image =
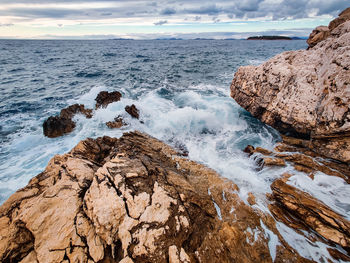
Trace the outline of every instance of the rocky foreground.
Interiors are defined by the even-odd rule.
[[[81,141],[71,152],[53,158],[44,172],[33,178],[26,187],[16,192],[0,209],[0,262],[185,262],[272,262],[268,244],[269,239],[265,232],[265,225],[278,235],[272,217],[258,212],[238,198],[236,184],[222,178],[212,170],[182,157],[173,149],[161,142],[144,134],[137,132],[126,134],[120,140],[106,137]],[[283,239],[275,254],[276,262],[281,262],[287,259],[292,262],[305,262]],[[248,228],[254,229],[254,235]]]
[[[284,239],[276,226],[276,219],[287,224],[302,225],[304,235],[312,234],[314,241],[323,242],[329,245],[328,252],[336,259],[350,260],[348,256],[337,249],[336,245],[348,251],[350,247],[350,223],[325,205],[321,206],[310,196],[286,184],[285,176],[274,182],[272,186],[273,194],[269,196],[272,213],[264,213],[257,208],[254,194],[250,193],[247,203],[239,198],[239,189],[233,182],[221,177],[214,171],[202,165],[189,160],[169,146],[143,133],[135,132],[125,134],[119,139],[107,137],[83,140],[67,154],[55,156],[49,163],[45,171],[32,179],[26,187],[16,192],[0,208],[0,262],[7,262],[200,262],[314,262],[300,256]],[[250,154],[255,154],[257,150],[252,148]]]
[[[328,31],[324,35],[316,30],[310,36],[312,46],[307,50],[285,52],[274,57],[260,66],[246,66],[238,69],[231,85],[231,96],[255,117],[288,135],[309,140],[308,147],[321,155],[344,162],[350,163],[350,20],[350,8],[341,13],[339,17],[332,21],[327,29],[323,28],[323,32]]]

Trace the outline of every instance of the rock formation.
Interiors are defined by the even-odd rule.
[[[123,120],[121,116],[117,116],[113,121],[110,121],[106,123],[107,126],[112,129],[115,128],[120,128],[125,125],[126,125]]]
[[[341,24],[349,20],[350,20],[350,8],[347,8],[338,15],[340,16],[330,22],[328,26],[320,26],[315,28],[310,35],[306,43],[310,46],[308,47],[311,48],[318,44],[320,42],[324,40],[329,37],[332,31]]]
[[[309,48],[311,48],[315,46],[318,43],[325,39],[330,35],[329,28],[326,26],[318,26],[312,31],[307,40],[307,44],[309,45]]]
[[[88,118],[92,118],[92,110],[90,109],[85,109],[84,105],[80,104],[75,104],[63,109],[62,109],[59,116],[52,116],[45,120],[43,124],[43,131],[45,136],[52,138],[57,137],[70,132],[75,128],[75,124],[73,120],[71,119],[75,116],[73,115],[80,113],[84,115]]]
[[[329,207],[311,195],[295,187],[288,184],[288,179],[293,175],[285,172],[282,177],[274,181],[271,186],[272,193],[268,198],[273,202],[268,206],[275,219],[294,229],[301,234],[305,234],[301,230],[311,233],[317,233],[317,236],[313,236],[313,239],[320,240],[326,239],[330,244],[334,243],[343,247],[346,251],[350,252],[350,222],[342,215],[336,213]],[[260,170],[265,166],[276,168],[282,166],[293,165],[295,170],[302,172],[313,180],[315,175],[320,172],[331,176],[339,177],[350,184],[350,166],[346,164],[324,159],[306,147],[307,141],[283,136],[283,141],[278,143],[273,151],[270,151],[259,147],[255,148],[249,144],[244,151],[250,155],[256,162]],[[350,257],[330,248],[329,251],[332,255],[345,261],[350,261]]]
[[[130,107],[128,104],[125,108],[125,111],[131,116],[134,118],[139,119],[139,111],[133,103]]]
[[[96,103],[95,109],[101,108],[105,108],[109,105],[108,104],[119,101],[122,96],[122,95],[120,92],[116,91],[113,92],[101,91],[97,96],[95,99]]]
[[[180,156],[175,150],[161,142],[144,134],[136,132],[125,134],[119,139],[107,137],[83,140],[67,154],[55,156],[49,163],[45,171],[32,179],[26,187],[17,191],[0,208],[0,262],[90,262],[271,262],[312,262],[301,257],[280,235],[271,216],[244,203],[238,196],[238,187],[232,182],[224,179],[206,167]],[[269,244],[271,235],[276,235],[278,242],[275,250],[270,253]],[[250,192],[249,203],[253,205],[255,201],[254,195]]]
[[[231,96],[255,117],[277,129],[281,132],[295,137],[309,139],[308,147],[325,156],[345,162],[350,162],[350,20],[342,23],[336,21],[337,26],[331,30],[328,37],[309,50],[291,51],[280,54],[259,66],[250,66],[240,67],[236,73],[231,85]],[[341,14],[348,14],[349,8]]]

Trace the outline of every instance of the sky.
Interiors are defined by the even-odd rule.
[[[312,29],[320,25],[326,25],[343,10],[350,6],[350,1],[346,0],[221,0],[217,1],[203,0],[161,0],[157,1],[135,0],[105,0],[101,1],[93,0],[0,0],[0,38],[49,39],[99,39],[122,38],[143,39],[166,38],[213,38],[217,39],[234,38],[243,38],[254,35],[279,35],[304,37],[309,35]]]

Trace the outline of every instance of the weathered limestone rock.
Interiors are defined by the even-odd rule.
[[[134,118],[139,119],[139,111],[133,103],[130,107],[128,104],[125,108],[125,111],[131,116]]]
[[[43,124],[43,131],[45,136],[52,138],[61,136],[66,133],[70,133],[75,127],[75,122],[71,119],[73,118],[75,114],[79,113],[83,114],[87,118],[91,118],[92,116],[92,110],[90,109],[85,109],[84,105],[80,104],[75,104],[63,109],[62,109],[59,116],[52,116],[45,120]]]
[[[113,92],[101,91],[97,96],[95,99],[96,103],[96,109],[101,108],[105,108],[109,105],[108,104],[119,101],[122,96],[122,95],[120,92],[116,91]]]
[[[328,175],[340,177],[350,184],[350,164],[342,163],[328,159],[328,160],[308,149],[308,141],[300,139],[290,138],[292,137],[282,136],[283,140],[276,144],[274,151],[269,151],[259,147],[255,148],[249,144],[244,150],[249,156],[256,154],[254,157],[259,168],[263,168],[265,166],[276,166],[274,167],[284,166],[288,163],[294,166],[295,170],[307,173],[311,178],[317,172],[321,172]]]
[[[55,156],[49,163],[45,171],[32,179],[26,187],[16,192],[0,208],[0,262],[89,262],[120,262],[124,263],[141,262],[273,262],[311,262],[303,258],[285,242],[277,230],[272,217],[246,204],[239,198],[237,186],[206,167],[180,156],[175,150],[161,142],[144,134],[136,132],[125,134],[119,139],[106,137],[81,141],[78,145],[67,154]],[[269,248],[269,238],[265,231],[266,227],[280,239],[272,259]],[[250,194],[250,203],[255,204],[254,194]]]
[[[274,214],[278,218],[286,224],[294,228],[295,224],[304,225],[312,229],[324,238],[341,246],[347,250],[350,250],[350,222],[332,210],[321,202],[304,192],[303,192],[292,186],[287,184],[283,179],[278,179],[270,186],[273,192],[272,197],[276,202],[275,204],[271,205],[270,209]],[[281,214],[281,208],[283,211]]]
[[[347,8],[338,15],[340,16],[330,22],[328,26],[320,26],[314,29],[310,35],[307,41],[309,47],[307,48],[311,48],[315,46],[320,42],[324,40],[329,37],[332,31],[341,24],[349,20],[350,20],[350,8]]]
[[[331,31],[337,27],[341,24],[349,20],[350,20],[350,7],[341,12],[338,17],[330,22],[328,28],[329,26],[330,31]]]
[[[255,117],[288,135],[300,138],[310,139],[309,147],[319,154],[345,162],[350,162],[350,21],[346,21],[335,28],[330,32],[330,36],[315,47],[309,50],[291,51],[280,54],[259,66],[250,66],[240,67],[236,73],[231,85],[231,96]]]

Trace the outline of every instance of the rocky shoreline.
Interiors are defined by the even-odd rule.
[[[32,179],[27,186],[17,191],[0,208],[0,262],[119,262],[123,263],[142,262],[315,262],[326,259],[316,256],[308,257],[287,238],[292,234],[312,245],[317,244],[325,250],[330,262],[350,261],[350,222],[347,217],[306,190],[292,184],[293,173],[283,172],[270,184],[271,191],[263,197],[266,210],[262,209],[255,193],[249,191],[247,200],[242,199],[239,187],[231,180],[221,177],[218,173],[203,165],[188,159],[186,149],[176,150],[149,135],[137,131],[124,134],[121,138],[103,137],[83,140],[68,153],[54,156],[44,171]],[[231,86],[231,96],[254,116],[285,134],[272,151],[248,145],[245,150],[248,158],[256,163],[256,170],[267,169],[278,172],[287,166],[310,182],[320,174],[350,184],[350,23],[347,9],[325,29],[312,31],[309,42],[309,50],[285,52],[257,67],[249,66],[241,67],[236,73]],[[74,114],[82,114],[89,119],[95,112],[91,109],[86,109],[84,105],[75,104],[62,110],[58,116],[49,117],[43,124],[44,134],[49,137],[61,136],[72,131],[76,125],[73,120]],[[121,99],[122,94],[117,91],[110,93],[103,91],[96,98],[96,110]],[[113,122],[105,123],[109,128],[119,128],[126,124],[120,116],[116,116]],[[133,105],[125,106],[125,111],[138,120],[141,112]]]

